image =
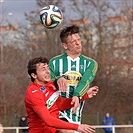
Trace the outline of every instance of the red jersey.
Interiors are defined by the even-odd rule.
[[[67,109],[72,107],[71,102],[71,98],[61,98],[58,91],[56,89],[53,82],[51,80],[46,86],[42,86],[35,83],[32,83],[28,86],[25,97],[25,104],[28,117],[28,121],[29,133],[55,133],[59,128],[62,129],[66,129],[77,130],[78,128],[78,124],[74,124],[63,121],[59,119],[59,110],[62,110]]]

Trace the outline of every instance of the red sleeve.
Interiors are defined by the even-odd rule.
[[[73,105],[71,105],[72,98],[65,98],[59,97],[56,102],[57,105],[59,110],[61,111],[64,110],[69,109],[73,107]],[[89,98],[87,92],[82,98],[80,102],[81,102]]]
[[[31,105],[29,106],[33,106],[32,107],[35,112],[38,112],[36,111],[45,106],[46,106],[46,103],[43,98],[44,97],[43,94],[44,93],[42,93],[38,91],[34,93],[30,93],[27,97],[26,103],[27,102]]]
[[[87,93],[84,93],[86,94],[82,97],[81,102],[89,98]]]
[[[59,96],[59,97],[56,102],[57,105],[59,110],[61,111],[64,110],[69,109],[73,107],[73,105],[71,105],[72,98],[63,98]]]
[[[46,125],[49,126],[56,128],[63,129],[77,130],[78,128],[78,124],[75,124],[63,121],[58,118],[51,116],[49,112],[46,107],[46,106],[42,108],[41,108],[36,112],[40,117],[41,118],[42,118]]]

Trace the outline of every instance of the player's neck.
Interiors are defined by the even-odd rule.
[[[40,80],[35,80],[34,84],[35,83],[39,85],[44,86],[49,82],[38,81]]]
[[[81,53],[75,54],[73,54],[67,53],[68,57],[69,56],[73,59],[74,59],[80,56]]]

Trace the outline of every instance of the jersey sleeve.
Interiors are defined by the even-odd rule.
[[[55,74],[54,69],[53,61],[51,59],[49,62],[49,66],[51,79],[56,79],[57,78]]]
[[[74,106],[71,104],[72,98],[64,98],[60,97],[58,98],[56,103],[59,110],[61,111],[72,108]]]
[[[87,93],[85,93],[85,95],[81,98],[80,102],[82,102],[87,99],[89,99],[89,97]]]
[[[54,67],[52,59],[49,61],[49,62],[50,76],[52,80],[53,81],[56,88],[58,89],[58,87],[57,80],[63,76],[56,76],[55,72],[54,71]]]
[[[47,105],[46,104],[46,103],[43,99],[43,93],[37,91],[33,93],[31,93],[27,96],[26,103],[27,103],[32,107],[35,112],[41,108]]]
[[[87,91],[90,85],[90,84],[94,79],[95,78],[98,67],[98,63],[94,60],[93,59],[90,65],[86,70],[83,75],[76,88],[74,91],[73,96],[83,96]]]
[[[59,97],[56,102],[57,106],[60,111],[66,110],[71,108],[75,105],[71,104],[72,98],[65,98]],[[89,98],[87,93],[81,98],[80,102],[82,102],[87,99]]]
[[[40,116],[47,126],[54,127],[55,128],[64,129],[77,130],[78,128],[78,124],[74,124],[67,122],[63,121],[58,118],[51,116],[47,108],[46,107],[45,105],[44,107],[40,108],[36,113]]]

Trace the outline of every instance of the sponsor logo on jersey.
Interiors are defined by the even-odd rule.
[[[32,93],[34,93],[38,91],[39,90],[32,90]]]
[[[52,105],[53,105],[59,96],[59,91],[57,91],[53,93],[46,102],[48,110]]]
[[[49,93],[48,91],[45,95],[47,97]]]
[[[80,65],[80,69],[84,69],[84,66],[82,65]]]
[[[41,87],[40,89],[43,93],[46,89],[45,87]]]
[[[80,81],[82,76],[79,72],[75,71],[67,71],[67,72],[63,74],[63,76],[67,81],[69,85],[73,86],[77,86],[78,82]]]

